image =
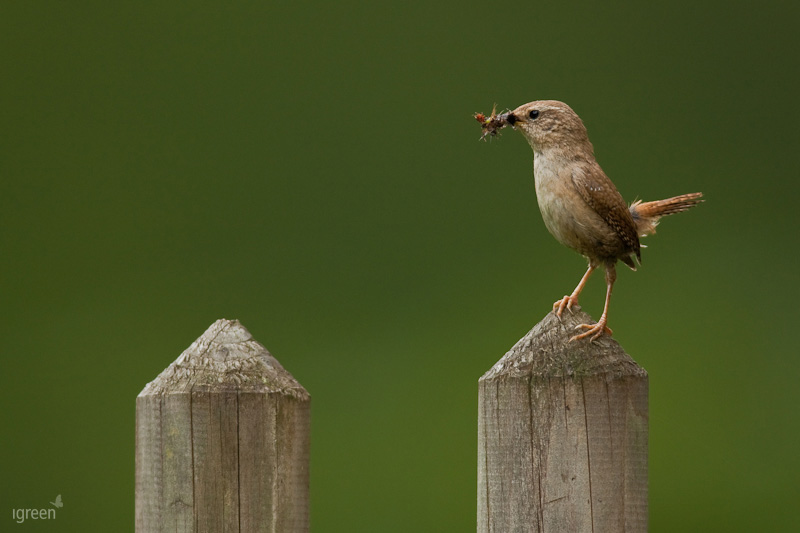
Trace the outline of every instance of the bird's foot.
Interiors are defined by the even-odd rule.
[[[581,324],[576,327],[576,329],[586,329],[589,331],[573,336],[570,340],[570,342],[591,336],[590,342],[592,342],[605,334],[611,336],[613,332],[606,324],[607,320],[602,316],[601,319],[597,324]]]
[[[565,297],[557,301],[553,304],[553,312],[555,312],[556,316],[560,319],[565,308],[570,311],[572,311],[572,306],[578,304],[578,298],[571,296],[565,296]]]

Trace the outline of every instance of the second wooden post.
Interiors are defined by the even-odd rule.
[[[262,532],[307,532],[309,528],[309,483],[310,397],[306,391],[238,321],[218,320],[174,362],[141,392],[136,401],[136,533],[177,532],[191,533],[233,531]]]

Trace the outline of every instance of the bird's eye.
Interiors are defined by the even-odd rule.
[[[530,119],[535,119],[539,116],[540,112],[537,110],[531,110],[528,115],[529,115]]]

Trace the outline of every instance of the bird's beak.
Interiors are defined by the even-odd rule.
[[[505,122],[514,127],[518,119],[517,118],[512,112],[508,112],[510,113],[505,113],[501,115],[500,116],[504,122]]]

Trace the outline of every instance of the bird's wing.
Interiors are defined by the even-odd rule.
[[[571,174],[572,181],[578,193],[583,199],[615,232],[620,238],[628,249],[640,259],[640,244],[634,221],[626,203],[614,185],[598,165],[586,165],[573,167]]]

